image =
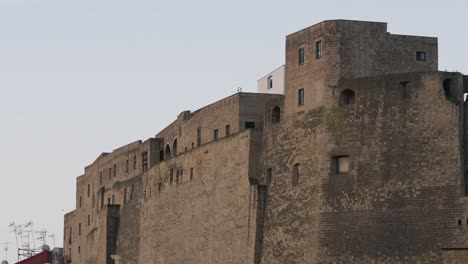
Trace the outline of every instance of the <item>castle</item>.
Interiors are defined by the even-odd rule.
[[[148,140],[134,142],[99,156],[76,181],[76,209],[64,216],[64,252],[68,263],[178,263],[218,264],[224,263],[468,263],[468,161],[464,146],[468,145],[468,114],[463,94],[468,91],[468,77],[456,72],[439,72],[437,38],[389,34],[386,23],[340,20],[328,20],[286,36],[286,64],[259,81],[259,93],[238,93],[193,112],[183,111],[173,123]]]

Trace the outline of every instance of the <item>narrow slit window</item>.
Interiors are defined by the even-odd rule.
[[[298,64],[300,65],[304,64],[305,60],[305,51],[304,47],[300,47],[302,48],[299,48],[298,53]]]
[[[316,59],[320,59],[322,56],[322,41],[317,41],[315,44],[315,51]]]
[[[301,170],[300,164],[295,164],[293,167],[292,184],[294,186],[296,186],[299,182],[299,181]]]
[[[271,185],[272,179],[272,169],[270,168],[268,168],[266,174],[266,185],[269,186]]]
[[[213,133],[213,139],[216,140],[218,139],[218,129],[215,129]]]
[[[303,106],[304,104],[304,89],[302,88],[298,90],[298,106]]]

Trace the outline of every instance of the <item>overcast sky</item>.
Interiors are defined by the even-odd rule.
[[[467,19],[468,2],[462,0],[430,1],[323,0],[289,1],[209,1],[111,0],[0,0],[0,241],[16,242],[8,226],[12,220],[20,224],[32,220],[36,229],[44,228],[56,235],[56,246],[62,246],[63,214],[73,209],[75,204],[75,178],[83,173],[84,167],[94,161],[101,152],[109,151],[136,140],[151,137],[168,124],[183,110],[193,110],[234,93],[239,86],[245,91],[255,91],[257,79],[284,63],[284,43],[286,35],[326,19],[349,19],[389,22],[388,28],[391,33],[433,36],[439,37],[439,70],[461,71],[468,74]],[[11,243],[9,253],[10,264],[15,258],[16,245]]]

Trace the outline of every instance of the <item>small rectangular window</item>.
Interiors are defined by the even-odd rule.
[[[137,158],[135,154],[133,162],[133,169],[136,170],[137,168]]]
[[[300,175],[301,173],[301,169],[300,164],[295,164],[293,167],[292,184],[294,186],[296,186],[299,182]]]
[[[114,173],[113,174],[114,178],[117,174],[117,166],[115,163],[113,166]]]
[[[79,236],[81,236],[81,223],[79,223],[78,230]]]
[[[267,79],[267,89],[272,89],[273,87],[273,80],[272,76],[269,76]]]
[[[109,168],[108,170],[109,174],[108,172],[109,176],[108,174],[109,177],[109,180],[111,180],[112,176],[112,168]]]
[[[421,51],[417,51],[416,54],[416,60],[419,61],[426,61],[426,53]]]
[[[101,186],[103,183],[103,181],[102,172],[101,170],[99,180]]]
[[[127,158],[126,163],[126,168],[125,166],[126,170],[125,168],[127,174],[129,171],[129,161]]]
[[[201,144],[201,127],[198,127],[197,130],[197,146],[198,148]]]
[[[190,170],[190,180],[194,179],[193,178],[194,171],[192,167]]]
[[[87,187],[87,197],[91,196],[90,195],[90,184],[88,184]]]
[[[213,139],[216,140],[218,139],[218,129],[215,129],[213,133]]]
[[[164,151],[162,150],[160,150],[159,157],[159,161],[163,161],[164,159]]]
[[[304,64],[305,58],[305,51],[303,47],[301,48],[299,48],[298,53],[298,64],[300,65]]]
[[[322,41],[317,41],[315,44],[315,49],[316,59],[320,59],[322,56]]]
[[[254,129],[255,127],[255,122],[247,122],[249,121],[245,122],[245,129]]]
[[[147,152],[143,152],[142,155],[142,163],[143,171],[146,171],[148,168],[148,157]]]
[[[304,104],[304,89],[302,88],[298,90],[298,106],[303,106]]]
[[[88,227],[91,223],[90,218],[90,215],[88,215]]]
[[[349,156],[336,156],[335,158],[334,156],[335,163],[335,167],[336,173],[340,174],[341,173],[348,173],[349,171],[349,165],[350,159],[349,161]]]
[[[231,132],[231,130],[230,125],[226,125],[225,129],[226,131],[225,135],[226,133],[226,136],[230,136]]]

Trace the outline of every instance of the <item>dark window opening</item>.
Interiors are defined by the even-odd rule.
[[[102,172],[100,172],[99,181],[101,186],[103,183],[103,181]]]
[[[269,186],[271,185],[272,179],[272,169],[270,168],[267,169],[266,178],[266,185]]]
[[[192,142],[191,145],[192,149],[194,149],[194,142]]]
[[[171,150],[169,145],[167,144],[165,148],[164,157],[165,161],[166,160],[170,159],[171,155]]]
[[[112,168],[109,168],[108,171],[109,176],[108,174],[109,177],[109,180],[113,179],[112,178]]]
[[[83,207],[82,206],[82,198],[80,195],[79,200],[79,208]]]
[[[300,106],[304,105],[304,89],[302,88],[298,90],[298,106]]]
[[[299,182],[300,175],[301,171],[300,164],[295,164],[293,167],[292,184],[294,186],[296,186]]]
[[[80,251],[80,246],[78,246],[78,251],[79,255],[80,253],[81,249]]]
[[[179,181],[180,172],[178,169],[176,172],[176,182],[178,185]]]
[[[81,235],[81,223],[79,223],[78,228],[78,233],[80,237]]]
[[[272,113],[272,123],[279,123],[281,120],[281,112],[280,107],[277,106],[273,108]]]
[[[111,205],[111,199],[112,198],[108,197],[107,204],[110,205]]]
[[[343,91],[342,91],[339,98],[339,105],[342,106],[354,104],[355,98],[355,94],[353,90],[347,89]]]
[[[87,187],[87,197],[91,196],[90,195],[90,184],[88,184]]]
[[[320,59],[322,56],[322,41],[317,41],[315,44],[315,51],[316,59]]]
[[[124,188],[124,193],[123,204],[125,204],[127,200],[127,190],[128,189]]]
[[[129,161],[127,158],[126,163],[125,170],[127,174],[129,171]]]
[[[444,94],[447,99],[452,99],[452,80],[450,79],[445,79],[443,82],[443,86]]]
[[[230,125],[226,125],[225,130],[225,134],[226,136],[230,136],[231,133],[231,129]]]
[[[162,150],[160,150],[159,156],[159,160],[162,161],[164,160],[164,151]]]
[[[177,146],[178,148],[177,142],[177,138],[176,138],[173,143],[173,145],[172,152],[174,157],[177,156]]]
[[[72,227],[69,227],[69,244],[73,243],[72,242]]]
[[[174,171],[173,167],[170,172],[170,184],[172,184],[173,180]]]
[[[194,169],[192,167],[190,170],[190,180],[194,179],[193,178],[194,173]]]
[[[405,99],[409,97],[408,92],[407,86],[408,86],[409,81],[401,81],[400,84],[401,94],[401,98],[404,99]]]
[[[245,123],[245,129],[254,129],[255,127],[255,122],[251,122],[247,121]]]
[[[339,174],[342,173],[348,173],[350,168],[350,160],[349,156],[345,155],[341,156],[336,156],[332,159],[334,159],[334,167],[335,173]]]
[[[198,148],[201,144],[201,127],[198,127],[197,130],[197,146]]]
[[[304,64],[305,60],[305,51],[303,47],[301,48],[299,48],[298,53],[298,64],[300,65]]]
[[[114,173],[113,176],[115,177],[117,174],[117,166],[115,163],[113,166]]]
[[[90,215],[88,215],[88,227],[91,223],[90,218]]]
[[[158,184],[158,192],[161,193],[162,189],[162,184],[160,181]]]
[[[267,79],[267,89],[272,89],[273,87],[273,80],[272,76],[269,76]]]
[[[462,220],[459,219],[458,221],[458,225],[462,225]]]
[[[143,171],[146,171],[148,168],[148,154],[147,152],[143,152],[142,155],[142,165]]]
[[[213,139],[216,140],[218,139],[218,129],[215,129],[213,133]]]
[[[419,61],[426,61],[426,53],[421,51],[417,51],[416,54],[416,60]]]
[[[135,154],[133,161],[133,169],[136,170],[137,168],[137,158]]]
[[[130,191],[130,200],[133,200],[133,196],[134,186],[132,183]]]
[[[105,191],[104,187],[102,188],[101,189],[101,198],[100,196],[101,200],[101,204],[100,207],[103,207],[104,205],[104,195]]]

